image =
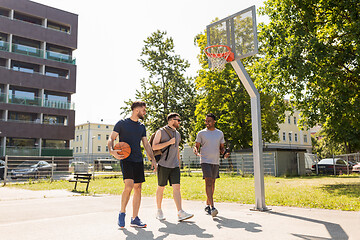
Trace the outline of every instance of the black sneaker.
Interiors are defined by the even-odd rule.
[[[206,206],[205,208],[205,212],[210,215],[211,214],[211,210],[210,206]]]
[[[211,209],[211,213],[210,213],[212,217],[216,217],[218,213],[218,210],[214,207]]]

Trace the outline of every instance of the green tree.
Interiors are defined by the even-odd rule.
[[[270,23],[260,25],[259,39],[262,39],[261,51],[263,55],[256,67],[270,91],[278,92],[283,95],[290,94],[295,107],[303,113],[302,124],[311,127],[318,123],[323,125],[323,129],[326,135],[326,141],[331,141],[333,146],[344,145],[347,153],[360,150],[360,101],[359,97],[360,87],[359,83],[360,31],[360,5],[358,0],[341,0],[337,1],[329,0],[267,0],[264,7],[259,13],[269,16]]]
[[[342,154],[345,150],[344,144],[334,143],[333,141],[329,141],[327,136],[324,130],[320,130],[313,138],[312,136],[312,145],[313,147],[312,152],[317,155],[319,159],[328,158],[332,157],[334,155],[338,155]]]
[[[158,30],[150,35],[144,42],[145,44],[142,50],[139,61],[144,69],[148,71],[149,75],[147,79],[141,79],[141,90],[136,90],[136,99],[145,101],[147,104],[147,113],[145,123],[150,131],[150,133],[167,124],[166,116],[171,112],[178,112],[181,116],[182,122],[180,131],[183,141],[188,138],[190,129],[193,125],[195,108],[195,88],[193,79],[184,77],[184,74],[189,65],[188,61],[184,60],[178,55],[175,54],[174,47],[174,42],[172,38],[167,36],[167,32]],[[123,113],[127,113],[130,105],[133,101],[130,100],[125,102],[127,106],[122,108]]]
[[[199,47],[201,52],[198,56],[202,69],[199,70],[199,74],[195,81],[198,92],[198,103],[196,107],[196,125],[192,136],[196,137],[196,132],[204,128],[204,120],[207,113],[211,112],[218,116],[217,127],[223,131],[228,146],[233,149],[249,148],[252,144],[251,109],[250,102],[250,98],[234,70],[230,64],[227,64],[225,70],[219,73],[209,70],[207,59],[203,51],[206,45],[206,34],[199,34],[194,40]],[[250,58],[244,62],[251,77],[255,82],[261,95],[262,127],[262,137],[265,142],[277,141],[279,128],[278,123],[283,121],[284,118],[285,102],[274,94],[262,92],[261,86],[257,83],[256,73],[251,66],[257,58]]]

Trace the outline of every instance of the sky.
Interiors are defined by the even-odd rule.
[[[190,63],[190,67],[184,75],[195,78],[199,66],[197,58],[200,50],[194,44],[194,37],[205,30],[207,25],[217,17],[221,19],[254,5],[257,9],[263,5],[263,0],[225,0],[221,1],[209,0],[139,0],[135,1],[113,0],[31,0],[33,1],[73,13],[78,14],[78,49],[73,52],[77,66],[77,82],[76,93],[72,96],[72,100],[75,104],[75,124],[79,125],[88,122],[95,123],[114,124],[123,117],[120,114],[120,107],[125,106],[124,101],[130,99],[135,100],[136,90],[140,90],[140,79],[147,78],[148,74],[141,66],[138,60],[145,40],[156,30],[167,31],[167,36],[173,38],[175,47],[175,53]],[[257,23],[265,21],[257,16]]]

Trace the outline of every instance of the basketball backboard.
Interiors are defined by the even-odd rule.
[[[235,60],[241,59],[250,56],[255,55],[258,51],[257,31],[256,18],[256,10],[254,5],[250,7],[218,21],[211,24],[207,26],[207,46],[218,45],[225,45],[230,47],[235,56]]]

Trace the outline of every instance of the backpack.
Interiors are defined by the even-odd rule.
[[[168,146],[163,149],[155,150],[153,150],[153,152],[154,156],[157,163],[161,158],[162,155],[166,150],[167,152],[165,160],[166,162],[169,152],[169,148],[171,145]],[[157,131],[155,131],[151,136],[149,142],[150,146],[152,147],[155,136]],[[168,129],[165,128],[167,127],[162,127],[164,128],[160,128],[159,130],[163,129],[167,133],[170,138],[172,138],[171,134]]]

